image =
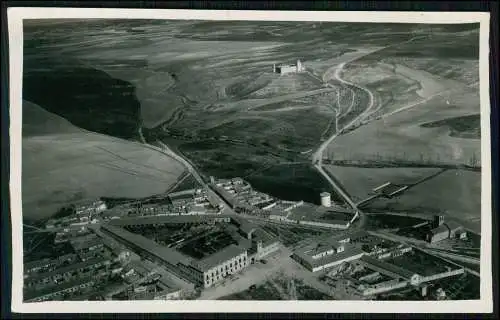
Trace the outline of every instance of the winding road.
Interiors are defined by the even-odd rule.
[[[369,97],[369,102],[366,109],[340,130],[337,127],[336,133],[331,136],[322,143],[313,155],[312,160],[314,166],[318,171],[330,184],[339,195],[350,205],[352,209],[358,211],[360,222],[356,228],[361,228],[365,223],[365,215],[358,209],[357,205],[338,183],[332,179],[330,175],[322,168],[323,154],[326,149],[339,135],[338,133],[352,126],[364,117],[368,113],[369,113],[374,106],[374,97],[371,91],[365,88],[345,80],[341,78],[341,73],[346,64],[345,62],[337,65],[334,75],[335,80],[345,85],[357,88],[366,92]],[[328,86],[332,86],[329,82],[325,82]],[[320,81],[326,81],[325,77]],[[317,76],[310,74],[317,78]]]
[[[354,228],[357,229],[362,228],[366,222],[365,215],[359,210],[357,205],[351,198],[342,188],[322,167],[323,155],[324,152],[327,148],[339,135],[338,133],[351,127],[359,121],[369,116],[375,105],[375,101],[373,93],[369,89],[353,83],[344,79],[342,79],[341,74],[346,64],[353,62],[373,53],[378,52],[391,47],[398,46],[405,43],[411,42],[417,39],[425,38],[425,36],[416,36],[405,41],[380,48],[366,53],[356,57],[348,61],[343,62],[325,71],[321,78],[311,72],[308,72],[311,76],[323,82],[328,87],[333,87],[328,76],[333,70],[333,79],[348,87],[353,87],[361,90],[367,93],[369,98],[369,102],[365,110],[347,124],[341,129],[337,128],[336,132],[321,144],[312,157],[312,162],[314,166],[318,171],[330,184],[334,189],[352,208],[352,209],[357,211],[359,215],[359,224]],[[349,109],[352,109],[354,104],[354,97]],[[341,116],[344,116],[348,113],[345,113]],[[416,105],[422,102],[414,104]]]

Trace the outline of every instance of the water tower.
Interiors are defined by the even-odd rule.
[[[325,207],[331,207],[331,197],[330,193],[326,192],[322,192],[320,195],[321,199],[321,205]]]

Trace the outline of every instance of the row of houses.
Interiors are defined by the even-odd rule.
[[[24,263],[24,279],[31,275],[39,273],[48,272],[58,268],[62,266],[72,264],[79,260],[77,253],[68,253],[55,258],[47,258],[30,262]]]
[[[93,289],[95,285],[99,283],[99,278],[92,276],[86,276],[88,277],[75,279],[71,281],[50,287],[39,290],[28,290],[24,295],[24,302],[39,302],[51,300],[64,300],[66,295],[72,295],[81,294],[89,291]]]
[[[103,257],[96,258],[68,265],[48,272],[33,274],[24,279],[24,288],[38,288],[62,283],[72,281],[73,279],[92,275],[96,277],[108,274],[109,267],[111,264],[111,260]]]

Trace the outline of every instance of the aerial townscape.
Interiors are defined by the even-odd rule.
[[[481,179],[478,71],[478,25],[430,25],[288,22],[135,20],[53,21],[25,23],[23,90],[23,293],[25,302],[59,301],[158,300],[479,300],[480,266],[480,189]]]

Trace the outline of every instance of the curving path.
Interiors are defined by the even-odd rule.
[[[324,152],[330,143],[336,139],[340,134],[335,133],[322,143],[313,155],[312,159],[314,166],[318,171],[330,184],[339,195],[355,210],[359,212],[360,223],[357,228],[359,228],[363,226],[365,222],[365,216],[358,208],[356,203],[352,200],[350,196],[344,192],[342,187],[335,181],[331,177],[322,167],[323,155]],[[345,62],[337,65],[334,75],[335,80],[347,86],[351,86],[367,92],[369,98],[369,102],[365,110],[337,132],[341,132],[350,127],[367,115],[375,105],[374,101],[374,97],[371,91],[365,88],[350,82],[341,78],[341,73],[346,64]]]
[[[324,82],[329,87],[333,87],[328,81],[327,75],[331,73],[334,70],[333,78],[344,85],[354,87],[364,91],[369,95],[369,102],[366,109],[359,115],[341,129],[336,132],[340,132],[352,126],[357,122],[369,116],[375,104],[374,94],[369,89],[353,83],[342,78],[341,73],[346,64],[353,62],[367,55],[392,47],[413,41],[417,39],[425,38],[425,36],[415,36],[408,40],[395,44],[383,47],[359,56],[328,69],[321,78],[310,72],[311,76]],[[361,228],[366,222],[365,216],[358,208],[356,203],[351,199],[349,195],[344,192],[341,186],[326,173],[322,166],[323,154],[325,150],[340,134],[335,133],[322,143],[313,155],[312,160],[314,166],[319,172],[330,184],[335,190],[354,210],[358,211],[360,222],[356,228]]]

